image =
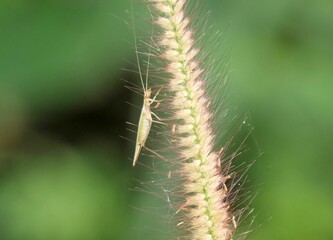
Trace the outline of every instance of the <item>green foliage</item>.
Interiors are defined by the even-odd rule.
[[[92,160],[86,155],[85,159],[76,153],[67,152],[62,154],[48,153],[44,156],[29,158],[15,158],[26,163],[22,166],[17,166],[2,181],[0,185],[0,213],[2,225],[1,239],[109,239],[121,234],[126,229],[124,220],[127,216],[126,195],[126,184],[119,174],[108,166],[109,171],[104,173],[94,165],[87,164],[86,160]],[[102,157],[95,154],[95,160]]]
[[[0,51],[1,55],[0,62],[1,69],[0,74],[0,87],[18,95],[27,108],[37,111],[59,108],[65,108],[69,105],[81,103],[88,96],[93,95],[102,88],[106,86],[110,87],[119,84],[115,76],[111,82],[107,77],[119,74],[120,65],[128,47],[126,40],[130,37],[128,30],[124,31],[127,27],[122,21],[113,16],[125,17],[118,12],[124,13],[129,2],[124,1],[109,1],[105,0],[93,1],[86,0],[82,1],[27,1],[5,1],[0,4]]]

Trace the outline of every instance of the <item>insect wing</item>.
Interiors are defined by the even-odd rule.
[[[142,148],[144,146],[149,134],[151,127],[152,123],[152,119],[151,114],[149,102],[147,107],[146,103],[145,103],[142,109],[139,121],[138,127],[136,144],[134,157],[133,160],[133,166],[135,166]]]

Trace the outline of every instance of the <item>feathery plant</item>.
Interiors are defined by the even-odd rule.
[[[180,231],[178,239],[218,240],[232,240],[237,223],[230,207],[231,193],[225,183],[230,177],[228,171],[228,164],[224,160],[224,151],[216,151],[215,141],[217,137],[213,129],[213,122],[214,116],[211,110],[211,99],[208,95],[206,76],[207,70],[203,66],[203,59],[195,40],[195,32],[191,28],[191,21],[186,12],[187,4],[186,0],[145,0],[156,28],[149,44],[147,71],[150,83],[156,79],[161,79],[165,83],[155,82],[152,90],[155,94],[161,90],[156,99],[149,101],[145,98],[145,102],[149,103],[149,112],[139,121],[148,127],[143,130],[139,122],[138,137],[144,130],[144,138],[149,138],[150,124],[159,125],[161,138],[165,140],[163,150],[147,149],[152,153],[166,161],[171,170],[167,174],[170,181],[174,178],[175,188],[169,193],[174,200],[173,205],[177,206],[173,215],[174,224]],[[150,111],[151,104],[156,101],[156,111],[160,117],[154,124],[155,113],[152,117]],[[155,57],[155,68],[148,73],[148,67],[153,67],[149,57]],[[139,145],[140,151],[145,144],[145,139]],[[172,149],[172,156],[167,152]]]

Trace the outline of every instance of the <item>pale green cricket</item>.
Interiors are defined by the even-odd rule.
[[[150,87],[149,89],[144,89],[144,97],[143,104],[138,125],[138,126],[135,151],[133,161],[133,166],[136,166],[135,165],[138,160],[140,152],[143,147],[157,156],[165,160],[167,160],[165,158],[156,152],[144,146],[147,139],[151,129],[152,123],[154,122],[162,124],[166,124],[165,123],[158,121],[156,121],[152,119],[152,115],[156,117],[159,120],[161,120],[156,114],[152,112],[150,107],[152,103],[157,102],[159,105],[159,101],[155,100],[161,89],[160,88],[154,97],[155,98],[151,98],[151,91]],[[146,80],[146,85],[147,83],[147,78]]]
[[[145,81],[145,85],[144,82],[143,77],[140,65],[139,54],[137,47],[136,33],[133,14],[132,19],[134,37],[134,42],[135,46],[136,58],[137,63],[140,77],[141,84],[144,92],[143,104],[138,125],[138,126],[135,151],[133,159],[133,167],[137,162],[142,148],[144,148],[156,155],[164,159],[164,158],[154,151],[146,147],[145,146],[146,141],[150,132],[151,128],[153,122],[157,122],[163,124],[165,124],[161,122],[155,121],[151,118],[153,114],[159,121],[161,119],[155,114],[151,110],[151,103],[159,101],[155,100],[161,89],[157,92],[153,99],[151,97],[152,90],[148,86],[148,76],[150,63],[151,51],[152,46],[150,44],[149,48]],[[132,10],[132,14],[133,12],[133,8],[131,4]]]
[[[147,89],[144,93],[144,99],[139,121],[138,126],[137,134],[135,151],[133,161],[133,166],[136,166],[135,165],[138,160],[142,147],[144,147],[149,134],[151,129],[152,123],[153,122],[151,108],[150,109],[151,104],[155,101],[156,95],[153,100],[152,98],[151,100],[151,89]]]
[[[144,99],[139,121],[138,126],[137,134],[135,151],[133,161],[133,166],[135,166],[142,148],[144,146],[149,134],[152,124],[152,119],[150,106],[151,104],[151,98],[150,100],[151,93],[151,89],[148,89],[144,94]]]

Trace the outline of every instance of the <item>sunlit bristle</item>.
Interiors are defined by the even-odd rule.
[[[167,80],[168,84],[167,91],[172,98],[168,103],[171,119],[170,123],[172,127],[170,144],[172,143],[178,157],[179,177],[183,183],[182,194],[185,200],[176,214],[181,212],[177,226],[182,226],[186,233],[185,239],[212,240],[231,240],[234,230],[233,218],[229,208],[228,197],[228,190],[222,186],[227,176],[221,175],[219,154],[214,151],[215,134],[212,129],[212,114],[210,108],[210,102],[202,76],[205,71],[201,68],[202,64],[199,60],[200,50],[194,45],[194,32],[189,26],[190,20],[184,11],[186,0],[147,0],[156,9],[156,16],[154,23],[161,29],[157,40],[160,50],[160,58],[165,64],[164,68],[168,74]]]

